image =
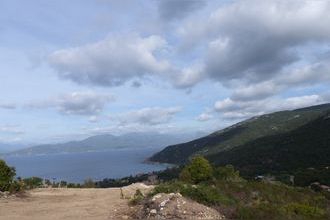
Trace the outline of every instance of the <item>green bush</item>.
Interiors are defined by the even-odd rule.
[[[287,216],[292,216],[293,218],[298,217],[300,216],[301,218],[310,219],[325,219],[326,215],[325,210],[317,207],[304,204],[295,203],[291,203],[287,205],[283,208],[283,209]]]
[[[188,184],[181,182],[173,182],[169,183],[161,184],[154,189],[153,194],[162,193],[181,193],[182,195],[192,199],[198,202],[208,205],[232,204],[236,202],[232,199],[226,196],[221,190],[221,189],[215,187],[211,187],[207,185],[200,184],[198,185],[194,185]]]
[[[96,185],[95,185],[94,181],[90,178],[89,178],[85,180],[83,186],[82,184],[83,188],[95,188]]]
[[[239,171],[236,171],[232,165],[227,165],[223,167],[217,167],[214,171],[214,176],[217,180],[234,181],[241,181],[242,179],[239,174]]]
[[[310,219],[330,219],[329,207],[329,201],[323,194],[314,192],[307,188],[292,187],[283,184],[252,181],[243,181],[235,182],[223,180],[218,180],[211,184],[208,182],[193,185],[189,183],[177,181],[169,182],[161,184],[155,187],[153,194],[162,193],[180,193],[184,196],[192,199],[196,201],[215,208],[226,215],[230,219],[268,219],[266,220],[290,219],[294,220],[299,219],[305,220]]]
[[[8,190],[10,193],[14,193],[18,192],[23,191],[23,187],[21,183],[17,181],[13,181]]]
[[[184,181],[185,182],[197,184],[198,183],[209,180],[212,178],[213,170],[208,160],[201,156],[195,156],[188,165],[184,167],[180,174],[180,180]]]
[[[32,189],[40,187],[43,185],[43,180],[41,178],[37,177],[29,177],[31,178],[27,178],[23,179],[23,181],[25,189]]]
[[[242,206],[238,208],[237,219],[262,219],[273,220],[277,220],[281,219],[282,220],[286,219],[281,213],[276,205],[262,203],[262,204],[251,206]]]
[[[0,160],[0,191],[7,191],[10,189],[12,182],[13,184],[13,179],[16,174],[14,168],[8,166],[5,162],[6,161]]]
[[[136,205],[140,203],[145,197],[144,196],[140,189],[137,189],[135,193],[133,198],[130,200],[130,204],[132,205]]]

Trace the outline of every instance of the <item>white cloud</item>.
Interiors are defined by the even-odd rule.
[[[153,107],[151,108],[145,108],[137,110],[131,111],[117,115],[113,118],[118,121],[121,122],[119,123],[124,125],[131,124],[154,125],[164,124],[170,122],[177,113],[181,111],[181,107],[160,108],[162,107]]]
[[[67,115],[89,115],[93,116],[98,114],[102,112],[106,104],[115,99],[112,95],[101,94],[97,94],[93,92],[72,92],[72,93],[60,95],[41,102],[30,103],[27,107],[38,108],[52,108],[56,109],[59,113]]]
[[[181,69],[183,70],[178,70],[175,74],[172,79],[173,84],[178,88],[189,88],[202,81],[204,77],[203,74],[202,67],[197,65],[194,66]]]
[[[129,80],[142,77],[146,75],[155,75],[163,74],[171,68],[167,60],[158,58],[158,54],[165,49],[167,42],[162,38],[155,35],[143,38],[136,35],[130,36],[118,36],[112,36],[98,42],[78,47],[65,49],[56,51],[49,57],[49,61],[52,67],[58,71],[60,77],[82,84],[89,84],[103,86],[117,86],[122,84]]]
[[[99,120],[98,116],[92,115],[94,116],[90,116],[88,120],[89,122],[94,123],[98,122]]]
[[[208,113],[203,113],[201,114],[195,119],[202,122],[211,120],[213,117],[214,116]]]
[[[325,103],[330,101],[328,94],[322,94],[320,95],[309,95],[293,97],[285,98],[279,98],[277,97],[273,98],[269,98],[261,100],[245,101],[234,101],[229,98],[225,99],[221,101],[217,101],[214,106],[215,111],[219,112],[220,116],[224,119],[229,120],[240,120],[259,115],[272,112],[284,110],[291,110]]]
[[[11,125],[8,124],[0,126],[0,133],[10,134],[19,135],[26,133],[22,130],[20,126],[16,125]]]
[[[223,5],[212,13],[207,21],[203,20],[199,21],[193,20],[185,26],[179,29],[184,42],[190,42],[191,46],[204,44],[206,48],[206,56],[200,58],[205,62],[205,67],[203,76],[219,81],[227,86],[227,81],[237,80],[246,83],[253,83],[269,80],[294,64],[303,60],[306,64],[313,61],[304,59],[302,51],[308,51],[310,58],[319,55],[308,49],[312,46],[316,45],[326,47],[330,41],[330,15],[328,12],[330,9],[330,2],[326,1],[292,0],[271,0],[269,1],[257,0],[248,1],[240,0]]]

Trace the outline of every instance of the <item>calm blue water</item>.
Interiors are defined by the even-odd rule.
[[[3,158],[9,166],[14,166],[16,169],[17,176],[24,177],[38,176],[38,177],[50,179],[56,178],[56,181],[66,180],[65,181],[78,183],[83,181],[88,178],[92,178],[94,180],[101,180],[104,178],[118,178],[136,174],[165,169],[167,165],[155,164],[148,164],[142,163],[145,159],[155,153],[155,149],[131,150],[116,150],[104,152],[75,153],[69,154],[44,155],[38,156],[11,156]]]

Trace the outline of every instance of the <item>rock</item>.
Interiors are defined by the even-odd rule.
[[[2,198],[6,199],[10,197],[10,193],[8,191],[2,192],[0,190],[0,198]]]
[[[140,190],[141,192],[144,196],[149,193],[153,188],[154,190],[154,186],[146,185],[143,183],[135,183],[128,186],[122,187],[121,190],[121,197],[125,199],[130,199],[134,198],[134,196],[137,190]]]
[[[185,198],[179,193],[171,193],[169,194],[161,193],[155,195],[146,202],[142,211],[140,218],[145,219],[224,219],[226,218],[214,209],[198,203],[189,199]]]

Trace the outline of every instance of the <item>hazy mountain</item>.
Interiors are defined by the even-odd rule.
[[[234,164],[242,167],[253,166],[262,166],[269,163],[268,170],[276,167],[287,166],[294,161],[305,161],[309,153],[314,159],[309,158],[309,162],[306,161],[305,166],[311,166],[315,160],[324,159],[324,155],[330,156],[328,154],[330,146],[329,139],[330,133],[329,118],[330,104],[325,104],[296,110],[278,112],[255,117],[209,135],[186,143],[169,146],[149,159],[153,161],[180,164],[184,163],[192,156],[196,154],[201,154],[206,156],[213,162],[219,164]],[[330,162],[326,160],[322,160],[317,164]],[[301,163],[296,162],[294,167]],[[312,149],[317,149],[323,148],[315,151]]]
[[[184,141],[197,137],[197,134],[181,134],[179,135],[173,134],[145,133],[130,133],[119,136],[108,134],[93,136],[80,141],[72,141],[64,143],[54,144],[46,144],[34,146],[27,148],[15,151],[8,153],[11,155],[25,155],[29,154],[33,155],[38,154],[44,154],[67,153],[83,152],[94,151],[104,151],[112,149],[135,148],[161,148],[166,146],[170,144],[178,143]]]
[[[2,143],[0,141],[0,154],[3,153],[7,153],[9,152],[18,150],[23,148],[25,147],[27,147],[22,144],[18,144]]]

